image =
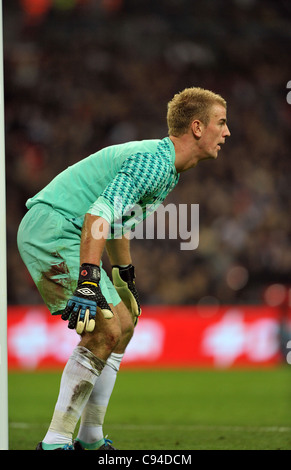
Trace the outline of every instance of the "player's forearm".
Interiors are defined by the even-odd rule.
[[[82,232],[80,250],[80,264],[87,263],[95,264],[99,266],[104,249],[109,229],[109,224],[106,220],[101,217],[92,215],[87,213],[85,216]]]
[[[120,239],[116,239],[108,240],[106,244],[106,248],[109,258],[111,265],[127,265],[132,263],[130,251],[130,241],[127,237],[123,237]]]

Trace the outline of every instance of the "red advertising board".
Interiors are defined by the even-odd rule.
[[[266,366],[275,365],[282,361],[279,338],[280,328],[280,312],[277,308],[266,307],[234,306],[197,308],[193,306],[143,306],[143,312],[136,328],[135,334],[124,356],[122,367],[214,367],[227,368],[241,366]],[[79,338],[75,331],[68,330],[65,323],[58,317],[51,316],[46,308],[41,306],[8,306],[8,364],[10,369],[28,369],[63,368],[73,348],[78,344]]]

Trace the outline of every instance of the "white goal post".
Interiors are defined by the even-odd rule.
[[[5,154],[5,136],[4,113],[4,85],[3,44],[3,29],[2,0],[0,0],[0,180],[0,249],[1,271],[0,294],[0,450],[8,450],[8,378],[7,355],[7,264],[6,241],[6,209]]]

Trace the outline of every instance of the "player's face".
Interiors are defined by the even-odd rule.
[[[222,106],[218,104],[212,106],[210,114],[210,120],[207,126],[203,127],[200,139],[199,140],[200,155],[200,159],[213,158],[217,158],[219,150],[221,149],[221,145],[225,143],[225,137],[230,136],[230,132],[227,125],[226,120],[226,109]]]

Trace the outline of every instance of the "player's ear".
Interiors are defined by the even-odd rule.
[[[201,137],[203,125],[201,121],[199,120],[194,120],[191,124],[191,129],[193,134],[195,138],[199,138]]]

